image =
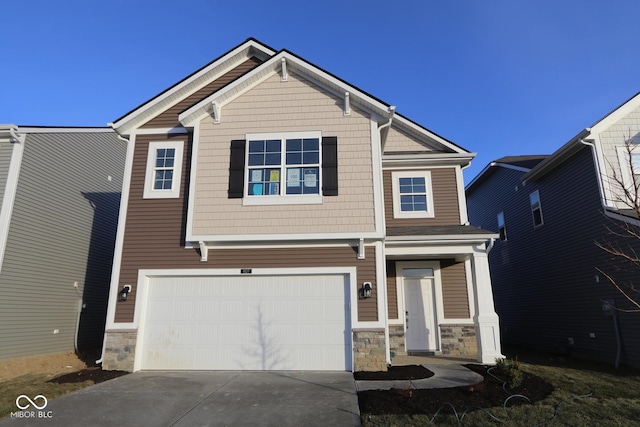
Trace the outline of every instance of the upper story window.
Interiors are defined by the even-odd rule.
[[[540,192],[536,191],[530,194],[530,203],[532,212],[534,228],[543,224],[543,219],[540,198],[539,193]]]
[[[308,132],[295,132],[246,134],[247,139],[232,141],[230,165],[229,198],[243,198],[243,205],[308,204],[322,203],[322,196],[338,196],[337,155],[337,137],[323,137],[318,130]]]
[[[497,216],[497,220],[500,238],[501,241],[506,241],[507,239],[505,221],[503,212],[499,212]]]
[[[637,192],[636,188],[640,187],[640,150],[637,150],[637,145],[633,144],[630,141],[627,145],[616,148],[621,172],[620,176],[614,176],[614,181],[623,186],[629,195],[626,194],[623,190],[618,188],[619,194],[616,194],[616,198],[626,204],[634,202],[629,198],[633,198]]]
[[[149,143],[146,172],[143,198],[179,198],[184,141],[164,141],[162,142],[153,142]]]
[[[400,171],[392,173],[393,202],[394,214],[394,218],[429,218],[434,217],[433,195],[431,185],[431,173],[428,171]]]

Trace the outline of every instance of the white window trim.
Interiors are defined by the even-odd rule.
[[[433,199],[433,195],[430,171],[397,171],[392,173],[393,210],[394,218],[432,218],[435,216]],[[405,178],[408,177],[425,177],[425,184],[427,204],[427,210],[423,212],[422,211],[416,212],[418,211],[405,212],[401,211],[400,197],[399,180],[401,178]]]
[[[174,198],[178,198],[180,194],[181,175],[184,145],[184,141],[164,141],[160,142],[150,142],[148,150],[144,192],[143,199]],[[156,157],[156,150],[164,148],[175,148],[175,156],[173,172],[172,188],[159,190],[154,189],[154,172]]]
[[[243,205],[282,205],[305,204],[322,204],[323,200],[322,191],[322,135],[321,131],[307,131],[305,132],[285,132],[263,133],[254,133],[245,135],[247,143],[245,154],[244,195],[242,202]],[[285,139],[296,139],[297,138],[317,138],[319,143],[318,184],[319,190],[318,194],[304,194],[300,195],[294,194],[289,195],[285,194],[286,188],[286,146]],[[281,194],[277,195],[257,196],[249,195],[249,164],[248,160],[249,156],[249,141],[254,140],[266,140],[269,139],[279,139],[283,141],[281,148],[281,162],[280,166],[281,172]],[[275,165],[270,168],[279,168]],[[263,166],[266,168],[270,166]]]
[[[537,190],[529,194],[529,196],[531,213],[532,213],[532,220],[534,227],[535,228],[539,227],[543,225],[544,225],[544,218],[542,212],[542,205],[540,195],[538,190]],[[531,196],[534,194],[537,194],[538,204],[538,209],[540,212],[540,220],[541,220],[540,224],[535,224],[534,208],[533,204],[531,200]]]

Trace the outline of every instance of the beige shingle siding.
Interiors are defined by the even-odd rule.
[[[85,349],[101,345],[114,244],[126,146],[112,133],[77,133],[29,134],[26,139],[14,206],[0,281],[0,359],[34,354],[73,350],[77,311],[78,296],[72,284],[77,281],[86,307],[83,314],[78,343]]]
[[[433,148],[429,146],[426,142],[420,142],[414,138],[392,125],[387,136],[384,149],[386,154],[391,154],[395,152],[400,152],[433,151]]]
[[[310,233],[370,232],[375,230],[370,118],[353,107],[350,117],[344,115],[341,100],[309,81],[290,73],[287,82],[282,82],[279,75],[274,75],[222,109],[220,124],[213,124],[209,117],[201,122],[193,228],[194,235],[271,234]],[[242,206],[242,199],[228,199],[230,140],[245,139],[246,133],[287,132],[293,131],[321,131],[323,136],[338,136],[339,196],[324,197],[321,205]]]
[[[617,192],[615,185],[611,178],[614,173],[619,177],[621,173],[620,164],[616,147],[624,147],[625,141],[631,138],[636,144],[640,143],[640,106],[620,119],[612,125],[600,133],[600,138],[605,159],[605,176],[603,179],[605,185],[611,185],[612,191]]]

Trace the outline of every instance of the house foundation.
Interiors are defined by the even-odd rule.
[[[134,363],[137,335],[137,331],[125,330],[127,331],[115,331],[107,331],[102,366],[102,370],[117,370],[133,372],[134,368]]]
[[[451,356],[476,357],[478,351],[475,325],[454,325],[441,325],[441,343],[442,355]]]

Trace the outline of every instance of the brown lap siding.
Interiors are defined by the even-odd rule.
[[[283,268],[355,266],[357,270],[357,288],[351,292],[357,292],[364,281],[371,281],[377,289],[375,257],[375,248],[367,248],[366,259],[358,261],[356,251],[352,247],[260,249],[209,250],[208,262],[201,262],[199,254],[195,249],[185,249],[183,239],[186,220],[186,204],[190,159],[190,138],[185,147],[183,159],[181,196],[176,199],[142,199],[149,141],[160,141],[169,139],[186,140],[186,136],[144,135],[136,139],[132,174],[118,290],[127,284],[132,285],[132,291],[126,302],[117,302],[115,322],[133,322],[139,269],[231,268]],[[377,321],[377,297],[374,291],[373,298],[358,300],[358,321]]]
[[[385,215],[387,227],[412,226],[445,225],[460,225],[460,213],[458,199],[458,190],[456,178],[456,173],[454,168],[435,168],[430,170],[431,176],[435,217],[431,218],[408,218],[394,219],[393,209],[392,170],[383,170],[383,183],[385,202]]]
[[[124,268],[125,260],[123,262],[120,285],[131,284],[134,290],[127,302],[119,302],[116,314],[116,322],[131,322],[133,318],[133,306],[138,269],[148,269],[217,268],[234,269],[249,268],[298,268],[355,266],[357,270],[357,282],[352,292],[357,293],[363,282],[369,281],[376,284],[375,248],[367,248],[367,259],[358,260],[355,249],[350,247],[314,248],[250,249],[209,250],[207,262],[201,262],[196,250],[172,246],[166,247],[150,245],[130,257],[126,262],[130,267]],[[377,321],[377,297],[374,291],[372,298],[366,299],[358,299],[358,321]],[[309,292],[313,292],[313,286],[310,282]]]
[[[464,263],[457,263],[453,260],[441,260],[441,273],[444,313],[445,318],[454,319],[466,319],[470,317],[469,302],[468,298],[466,274]]]

